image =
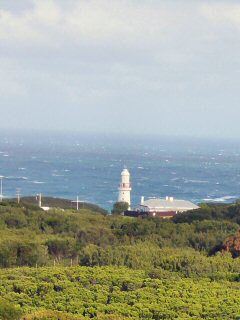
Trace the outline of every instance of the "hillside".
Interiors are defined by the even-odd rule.
[[[18,204],[14,202],[4,202],[0,206],[0,297],[5,300],[0,305],[0,319],[43,319],[86,319],[90,318],[101,319],[196,319],[238,319],[240,313],[238,297],[239,286],[240,260],[234,250],[235,244],[238,239],[239,221],[238,217],[239,205],[219,206],[204,206],[197,211],[179,215],[171,220],[152,218],[137,219],[115,215],[106,215],[83,207],[78,211],[71,209],[52,209],[47,212],[26,202]]]
[[[60,198],[50,197],[44,197],[46,196],[42,197],[42,206],[45,207],[57,208],[66,209],[76,209],[76,201],[73,202],[72,200]],[[107,214],[107,211],[99,206],[91,203],[85,202],[79,202],[78,207],[79,205],[79,209],[83,208],[91,210],[99,213],[103,213]],[[21,203],[27,205],[38,206],[38,201],[35,197],[31,196],[33,197],[22,197],[21,199]],[[7,201],[14,202],[18,201],[15,199],[7,199]]]

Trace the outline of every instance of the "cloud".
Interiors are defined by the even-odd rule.
[[[70,124],[75,128],[92,128],[113,130],[122,126],[121,130],[132,128],[142,130],[136,125],[136,114],[139,123],[147,123],[148,131],[169,132],[194,132],[198,121],[204,124],[207,111],[210,124],[217,119],[221,124],[227,118],[223,116],[225,107],[232,112],[236,112],[236,102],[239,96],[237,85],[240,76],[238,63],[240,50],[239,39],[238,31],[240,6],[229,1],[135,0],[78,0],[23,0],[18,7],[15,1],[7,0],[0,8],[0,92],[6,101],[0,108],[10,108],[13,115],[15,109],[20,106],[19,118],[8,123],[16,125],[21,122],[21,114],[26,114],[25,119],[33,119],[27,124],[37,126],[41,117],[46,127],[64,127]],[[127,114],[126,123],[116,125],[116,121],[123,114]],[[188,119],[188,126],[183,125],[184,119]],[[54,122],[50,122],[50,115],[54,116]],[[207,132],[203,126],[197,130]],[[43,111],[39,114],[34,111],[38,109]],[[97,117],[97,124],[92,120]],[[66,114],[68,121],[66,125]]]
[[[206,4],[201,7],[201,11],[203,15],[207,20],[216,25],[223,25],[231,27],[235,27],[240,28],[240,4],[230,4],[216,3],[211,5],[207,4]]]
[[[31,5],[27,4],[25,10],[14,11],[4,8],[0,9],[0,43],[4,49],[13,48],[15,52],[24,52],[30,56],[33,51],[36,56],[51,55],[51,51],[55,55],[67,54],[72,55],[78,51],[84,59],[94,57],[96,52],[104,52],[104,58],[111,60],[117,55],[126,61],[132,56],[131,63],[140,61],[146,63],[148,58],[156,63],[176,63],[181,64],[194,58],[195,51],[199,50],[205,35],[211,36],[211,32],[204,23],[203,15],[207,8],[190,4],[183,6],[183,1],[149,1],[143,0],[139,1],[131,0],[114,1],[102,0],[61,1],[51,0],[32,0]],[[100,54],[98,59],[102,59]]]
[[[40,2],[35,2],[35,7],[19,12],[13,12],[6,10],[0,10],[0,40],[6,43],[20,44],[25,45],[52,45],[51,33],[52,29],[56,29],[57,25],[60,24],[61,13],[57,5],[56,5],[51,1],[42,1]]]
[[[73,12],[67,13],[65,21],[65,27],[69,35],[70,33],[78,35],[76,36],[88,37],[94,41],[119,41],[121,38],[121,42],[130,41],[140,41],[148,39],[156,39],[156,35],[159,38],[164,36],[164,30],[171,24],[170,20],[171,16],[168,11],[161,6],[149,6],[145,4],[134,4],[130,1],[113,2],[105,1],[84,1],[75,7]]]
[[[58,1],[48,0],[43,0],[39,1],[32,1],[34,5],[20,12],[12,12],[5,9],[0,10],[0,40],[17,41],[24,43],[31,42],[34,44],[49,44],[59,43],[64,44],[65,40],[79,43],[84,42],[94,42],[94,44],[104,42],[114,42],[129,43],[133,42],[133,44],[153,41],[154,42],[164,39],[173,25],[183,18],[178,14],[176,10],[170,10],[164,3],[148,5],[146,1],[118,1],[96,0],[71,2],[67,9],[61,6]]]

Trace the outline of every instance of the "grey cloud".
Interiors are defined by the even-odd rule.
[[[18,127],[88,131],[121,132],[142,132],[158,134],[174,134],[208,136],[233,136],[240,133],[237,119],[240,114],[238,85],[240,73],[239,57],[240,49],[239,45],[240,7],[235,1],[108,1],[104,0],[76,1],[31,0],[18,2],[14,1],[1,1],[0,8],[0,76],[1,114],[5,116],[7,127]]]

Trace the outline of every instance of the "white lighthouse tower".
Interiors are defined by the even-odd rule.
[[[130,179],[130,175],[129,171],[126,168],[122,171],[121,176],[121,181],[118,189],[119,191],[118,201],[121,202],[127,202],[129,205],[129,209],[131,204],[130,196],[131,188]]]

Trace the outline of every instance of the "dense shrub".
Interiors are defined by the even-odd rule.
[[[56,311],[44,310],[39,310],[25,316],[20,320],[83,320],[84,318],[84,317],[79,315],[77,316],[61,312]]]
[[[74,320],[86,318],[115,320],[120,319],[192,319],[223,320],[238,319],[240,312],[240,291],[239,274],[227,271],[220,273],[215,272],[210,275],[187,277],[175,272],[165,271],[160,268],[147,271],[116,267],[97,267],[93,268],[81,267],[55,268],[32,268],[0,269],[0,295],[8,300],[21,305],[22,311],[26,314],[22,320]],[[171,264],[175,260],[175,269],[189,267],[193,257],[181,258],[170,258],[170,251],[168,259]],[[224,262],[229,263],[225,257],[221,263],[221,257],[216,261],[216,265],[220,263],[222,269]],[[4,320],[20,318],[4,318]],[[62,289],[56,291],[55,287]]]
[[[123,265],[135,268],[139,267],[152,266],[158,262],[155,256],[159,248],[190,248],[208,254],[215,254],[225,240],[237,232],[239,225],[235,222],[239,209],[239,205],[212,207],[205,205],[201,209],[191,212],[177,215],[172,221],[155,218],[148,218],[138,219],[113,215],[104,215],[84,209],[78,211],[53,209],[46,213],[38,208],[3,203],[0,207],[0,224],[1,228],[0,239],[0,267],[47,265],[57,263],[65,265],[80,263],[87,266],[100,265]],[[146,258],[144,263],[139,257],[147,251],[149,246],[152,256]]]
[[[19,308],[8,302],[6,300],[0,299],[0,320],[18,320],[21,318],[22,312]]]
[[[238,206],[205,206],[197,211],[178,215],[173,221],[156,218],[137,219],[115,215],[102,215],[83,209],[78,211],[53,209],[47,213],[35,208],[4,203],[0,208],[0,286],[0,296],[4,299],[4,303],[0,302],[0,320],[19,319],[23,310],[24,314],[21,320],[64,320],[99,319],[103,320],[138,319],[177,319],[238,320],[240,313],[239,281],[240,267],[240,259],[232,259],[239,256]]]

